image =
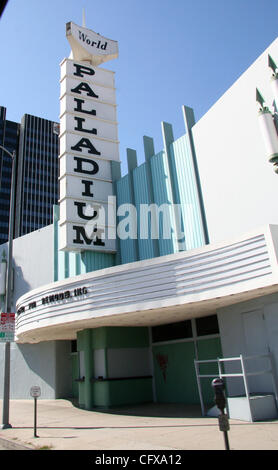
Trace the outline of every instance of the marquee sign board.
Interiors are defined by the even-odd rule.
[[[83,61],[90,60],[92,65],[99,65],[104,62],[118,57],[118,43],[115,41],[104,37],[84,27],[81,27],[72,22],[66,23],[66,32],[67,38],[72,48],[73,56],[78,58]]]
[[[83,27],[79,27],[71,23],[67,23],[67,36],[72,48],[72,58],[63,60],[61,64],[60,129],[60,218],[59,225],[60,229],[59,246],[61,250],[79,251],[86,250],[109,252],[116,252],[116,240],[110,238],[108,234],[115,233],[115,227],[110,224],[112,219],[107,216],[112,208],[109,198],[113,196],[113,191],[111,173],[111,161],[119,161],[119,150],[118,133],[116,117],[116,100],[114,82],[114,72],[96,67],[96,65],[118,56],[117,42],[109,40]]]

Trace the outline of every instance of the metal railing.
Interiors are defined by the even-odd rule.
[[[197,382],[200,399],[202,414],[204,417],[205,413],[205,409],[202,392],[201,383],[201,378],[215,378],[215,374],[200,374],[199,368],[199,364],[210,363],[217,363],[218,367],[218,376],[221,378],[225,378],[242,377],[244,384],[245,392],[247,399],[251,418],[253,422],[253,417],[252,408],[250,404],[250,394],[248,382],[247,378],[251,376],[255,376],[267,374],[271,374],[274,395],[275,395],[277,409],[278,407],[278,394],[274,371],[275,371],[272,355],[268,354],[263,355],[242,356],[237,357],[225,358],[218,358],[211,360],[194,360],[194,364],[196,373]],[[262,358],[268,358],[270,362],[270,366],[268,369],[254,372],[246,372],[246,361],[251,360],[258,359]],[[223,362],[239,361],[241,366],[241,373],[223,373],[221,366]]]

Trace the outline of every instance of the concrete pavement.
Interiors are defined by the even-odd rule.
[[[202,417],[199,406],[189,407],[185,405],[167,404],[151,404],[121,407],[116,409],[89,411],[78,409],[70,400],[49,400],[37,399],[37,432],[38,438],[34,437],[34,404],[32,400],[10,400],[10,429],[0,430],[0,444],[15,450],[29,449],[36,450],[44,449],[61,450],[105,450],[109,451],[130,450],[174,451],[179,450],[225,450],[224,444],[223,433],[219,430],[217,418],[207,417]],[[230,428],[228,435],[231,450],[278,450],[278,420],[252,423],[234,420],[229,420]]]

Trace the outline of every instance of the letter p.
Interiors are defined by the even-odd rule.
[[[84,77],[84,75],[89,75],[91,76],[95,74],[95,72],[92,68],[82,65],[74,63],[73,65],[76,69],[76,71],[73,75],[80,77]]]

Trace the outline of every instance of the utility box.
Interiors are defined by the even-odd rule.
[[[277,419],[277,408],[274,395],[270,394],[259,394],[257,395],[249,396],[249,401],[246,396],[233,397],[227,398],[229,417],[231,419],[241,420],[250,422],[257,421],[263,421],[273,419]]]

